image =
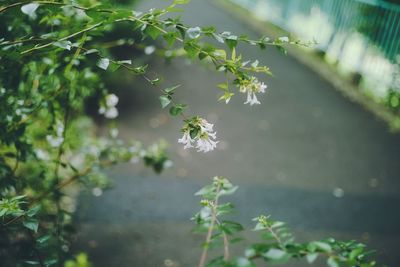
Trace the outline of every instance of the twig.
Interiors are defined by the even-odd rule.
[[[227,234],[223,231],[222,232],[223,239],[224,245],[224,261],[228,261],[229,259],[229,242]],[[216,221],[218,225],[222,225],[220,221],[217,218]]]
[[[266,226],[267,230],[271,233],[272,237],[278,242],[279,246],[283,247],[281,246],[283,246],[282,240],[280,238],[275,232],[272,228],[271,226]]]
[[[219,183],[216,192],[216,196],[214,201],[212,204],[212,211],[210,225],[207,232],[206,239],[202,253],[200,259],[198,266],[199,267],[204,267],[207,256],[208,250],[215,224],[217,219],[216,214],[217,213],[216,209],[218,205],[219,194],[221,186]]]
[[[31,52],[37,50],[48,47],[52,45],[57,42],[64,41],[81,34],[89,31],[102,25],[103,23],[104,22],[99,22],[87,28],[74,33],[59,39],[57,41],[53,41],[43,45],[34,47],[21,52],[21,55],[23,55]]]

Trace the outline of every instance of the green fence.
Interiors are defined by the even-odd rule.
[[[362,74],[361,87],[370,91],[376,96],[385,98],[388,93],[389,89],[400,91],[399,77],[400,47],[400,5],[392,4],[380,1],[366,0],[230,0],[254,12],[257,17],[271,22],[305,40],[315,39],[318,43],[317,48],[325,52],[327,60],[338,63],[339,70],[345,74]]]

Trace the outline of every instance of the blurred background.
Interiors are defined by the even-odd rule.
[[[220,142],[217,150],[206,154],[184,149],[177,143],[182,122],[169,116],[159,105],[159,92],[137,77],[118,72],[106,78],[108,87],[120,97],[119,135],[127,139],[137,139],[149,144],[162,137],[169,145],[169,153],[174,164],[159,176],[135,163],[120,165],[109,171],[114,188],[103,192],[88,192],[81,195],[77,218],[80,230],[76,236],[75,250],[86,250],[95,266],[196,266],[204,237],[191,233],[194,224],[189,219],[199,208],[199,199],[192,194],[217,175],[225,176],[240,187],[238,192],[228,199],[238,208],[234,218],[250,228],[254,225],[251,219],[260,214],[270,214],[273,218],[287,222],[300,241],[328,237],[358,240],[377,250],[376,257],[381,265],[400,266],[398,249],[400,218],[400,135],[389,130],[388,125],[365,106],[354,103],[337,91],[335,86],[290,53],[286,56],[275,49],[260,50],[250,46],[239,46],[238,51],[245,57],[270,67],[275,76],[261,79],[268,85],[267,94],[260,96],[261,105],[249,107],[240,94],[235,95],[228,105],[217,101],[219,93],[215,85],[224,81],[224,76],[211,70],[206,66],[183,59],[175,59],[169,63],[154,53],[142,53],[132,49],[117,50],[116,54],[150,64],[150,75],[164,77],[164,87],[181,84],[176,94],[178,101],[189,104],[188,114],[197,114],[214,123]],[[252,26],[251,22],[259,23],[268,32],[283,32],[307,41],[315,39],[317,43],[313,55],[319,55],[319,69],[335,70],[340,83],[349,83],[372,102],[380,105],[383,111],[397,117],[400,107],[399,88],[400,6],[396,1],[348,0],[244,0],[222,1],[192,0],[181,15],[186,23],[193,26],[216,26],[220,32],[227,31],[256,38],[261,37],[260,27]],[[168,1],[147,0],[124,3],[139,11],[168,5]],[[305,259],[289,266],[307,266]],[[244,232],[244,236],[250,240],[254,238],[250,232]],[[116,29],[114,39],[124,29]],[[148,45],[162,47],[162,42]],[[234,16],[240,12],[246,16]]]

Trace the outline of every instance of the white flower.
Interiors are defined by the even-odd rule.
[[[99,187],[96,187],[92,189],[92,194],[97,197],[101,196],[103,194],[103,190]]]
[[[60,121],[58,120],[56,123],[56,132],[58,137],[62,137],[64,130],[64,124]]]
[[[155,46],[149,46],[145,47],[144,51],[146,55],[150,55],[155,52],[156,49]]]
[[[114,94],[110,94],[105,97],[106,105],[108,107],[114,107],[118,104],[119,98]]]
[[[104,116],[109,119],[113,119],[119,116],[117,115],[119,114],[117,108],[113,107],[109,107],[111,108],[108,108],[105,112]]]
[[[46,138],[48,142],[50,145],[51,146],[55,148],[58,147],[60,147],[64,140],[65,139],[61,136],[59,136],[47,135]]]
[[[136,156],[132,156],[130,160],[130,163],[135,164],[139,163],[140,159],[140,157]]]
[[[174,165],[173,161],[169,160],[166,160],[163,164],[163,166],[165,169],[170,168]]]
[[[247,99],[245,103],[244,101],[244,104],[248,104],[252,105],[257,104],[261,104],[258,100],[255,93],[251,92],[248,92],[247,95]]]
[[[48,152],[41,149],[37,149],[36,148],[35,153],[38,159],[46,161],[50,159],[50,156]]]
[[[200,37],[201,32],[201,28],[199,27],[192,27],[194,28],[189,28],[187,31],[187,33],[190,39],[198,39],[196,38]]]
[[[243,93],[247,93],[247,97],[246,102],[243,103],[252,105],[257,104],[262,104],[258,100],[256,94],[257,93],[265,93],[265,89],[268,87],[263,82],[259,82],[256,77],[252,77],[248,80],[242,80],[240,85],[239,86],[239,91]]]
[[[47,135],[46,138],[51,147],[57,148],[55,147],[60,147],[64,140],[63,134],[64,132],[64,125],[61,121],[57,120],[56,123],[55,130],[56,128],[56,135]]]
[[[94,145],[91,145],[87,147],[86,150],[88,154],[93,156],[98,157],[100,156],[100,149],[98,147]]]
[[[110,135],[112,138],[116,138],[118,136],[119,132],[120,131],[116,128],[111,128],[109,131]]]
[[[106,108],[102,106],[101,106],[98,111],[100,115],[101,114],[105,114],[106,110]]]
[[[211,151],[215,149],[218,142],[219,141],[214,141],[209,138],[200,138],[202,137],[198,138],[196,146],[198,152],[203,152],[205,153]]]
[[[198,117],[194,117],[189,122],[188,120],[183,128],[183,136],[177,142],[184,144],[184,149],[193,147],[193,144],[196,143],[196,147],[198,152],[203,152],[205,153],[213,150],[216,148],[218,141],[216,141],[216,132],[212,130],[214,125],[210,123],[206,120]],[[196,136],[192,138],[190,133],[196,133]]]
[[[119,98],[114,94],[108,94],[105,98],[105,105],[104,107],[104,103],[100,106],[99,111],[98,109],[99,114],[104,114],[105,117],[109,119],[113,119],[117,117],[119,113],[118,112],[117,108],[115,107],[118,103],[119,102]]]
[[[178,139],[178,143],[180,143],[184,144],[184,149],[190,148],[194,146],[192,146],[192,142],[194,142],[194,140],[190,137],[190,133],[189,131],[185,131],[182,137],[183,138]]]

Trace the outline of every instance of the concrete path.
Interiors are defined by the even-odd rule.
[[[389,133],[386,126],[360,107],[343,98],[332,86],[292,58],[281,54],[274,49],[263,51],[250,47],[240,47],[239,52],[249,59],[256,59],[271,67],[276,77],[267,77],[268,93],[260,97],[262,105],[251,107],[243,104],[246,98],[238,93],[229,105],[216,102],[219,93],[216,84],[224,80],[223,75],[214,73],[199,65],[192,65],[183,60],[178,60],[167,66],[160,60],[154,60],[153,70],[165,77],[165,86],[182,84],[176,96],[190,106],[190,112],[206,117],[214,123],[220,140],[219,150],[206,155],[184,150],[177,144],[181,122],[169,117],[159,106],[156,91],[139,80],[129,81],[123,86],[132,91],[120,100],[126,116],[120,119],[121,135],[127,139],[136,138],[147,143],[162,137],[171,144],[170,150],[175,166],[158,176],[138,165],[122,165],[111,170],[110,174],[116,186],[98,198],[87,195],[82,196],[78,212],[80,230],[75,248],[87,250],[95,266],[138,266],[145,267],[164,266],[164,260],[169,259],[181,266],[195,266],[199,256],[198,246],[204,238],[190,233],[192,225],[190,218],[198,209],[198,199],[192,194],[216,175],[224,175],[241,188],[231,199],[239,211],[235,218],[250,227],[252,218],[262,213],[287,222],[298,235],[300,240],[332,236],[340,238],[355,239],[368,243],[372,249],[379,249],[378,259],[390,266],[400,266],[398,249],[400,218],[400,136]],[[219,30],[258,36],[223,10],[204,0],[193,0],[183,17],[191,25],[217,25]],[[151,7],[154,1],[144,1],[143,8]],[[294,266],[305,266],[306,262],[301,262]]]

